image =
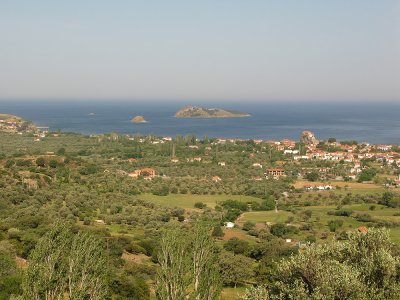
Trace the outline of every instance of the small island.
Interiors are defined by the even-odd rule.
[[[175,118],[229,118],[246,117],[250,117],[250,114],[234,110],[230,110],[217,108],[207,108],[192,106],[186,106],[181,109],[175,113]]]
[[[130,120],[132,121],[130,122],[137,123],[145,123],[147,122],[144,117],[145,116],[136,116]]]

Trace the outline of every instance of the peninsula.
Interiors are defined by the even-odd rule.
[[[178,112],[174,113],[176,118],[230,118],[243,117],[247,117],[251,116],[250,114],[234,110],[230,110],[217,108],[207,108],[192,106],[188,106],[181,108]]]
[[[32,124],[32,122],[25,120],[22,118],[14,115],[8,114],[1,114],[0,112],[0,131],[7,132],[30,132],[35,131],[37,130],[36,126]]]

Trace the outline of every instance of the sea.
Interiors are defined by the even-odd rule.
[[[101,101],[13,101],[1,100],[0,105],[0,113],[7,113],[17,115],[32,121],[38,126],[49,127],[52,131],[76,132],[84,134],[98,134],[116,132],[122,134],[137,134],[163,136],[172,136],[194,134],[199,138],[207,136],[211,138],[229,138],[275,140],[288,139],[299,140],[302,131],[307,130],[313,131],[318,139],[326,139],[333,137],[339,140],[355,140],[359,142],[400,144],[400,103],[389,103],[377,101],[372,103],[330,101],[332,102],[261,102],[244,101],[240,102],[210,102],[186,103],[170,101],[119,101],[115,100]],[[210,108],[219,108],[239,110],[251,114],[251,117],[241,118],[207,119],[180,119],[174,117],[174,113],[185,105],[195,105]],[[143,115],[148,122],[144,123],[133,123],[129,121],[136,115]]]

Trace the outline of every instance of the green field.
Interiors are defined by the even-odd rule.
[[[170,194],[166,196],[158,196],[151,194],[143,194],[138,197],[141,199],[156,203],[162,205],[173,207],[179,207],[187,209],[194,209],[194,204],[197,202],[202,202],[206,204],[209,208],[214,208],[217,203],[230,199],[235,200],[246,202],[257,201],[261,201],[260,198],[253,197],[249,196],[231,195],[198,195],[188,194],[184,195],[180,194]]]
[[[242,224],[247,221],[266,224],[266,222],[277,223],[281,223],[287,221],[289,217],[293,218],[291,225],[300,226],[306,223],[301,219],[302,211],[309,210],[312,212],[312,217],[307,221],[313,225],[312,231],[300,231],[299,234],[289,237],[297,239],[301,239],[308,235],[313,234],[319,235],[323,232],[329,232],[328,222],[332,220],[343,220],[343,225],[337,232],[343,231],[352,230],[360,226],[364,226],[369,227],[371,223],[358,221],[353,217],[359,214],[369,214],[376,220],[385,220],[395,222],[400,222],[400,217],[393,214],[400,213],[399,208],[390,208],[380,205],[374,205],[376,210],[370,210],[370,204],[355,204],[353,205],[343,206],[342,209],[350,210],[354,211],[351,217],[328,215],[328,211],[333,211],[337,208],[334,206],[315,206],[303,207],[295,212],[281,211],[277,212],[273,211],[251,212],[244,213],[240,219],[240,223]],[[400,243],[400,228],[396,227],[390,230],[392,239],[397,243]]]

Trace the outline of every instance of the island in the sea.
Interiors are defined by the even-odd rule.
[[[145,116],[136,116],[130,120],[132,121],[130,122],[137,123],[145,123],[147,122],[144,117]]]
[[[187,106],[182,108],[178,112],[174,113],[176,118],[227,118],[246,117],[250,117],[251,115],[247,113],[242,112],[235,110],[231,110],[216,108],[206,108],[194,106]]]

